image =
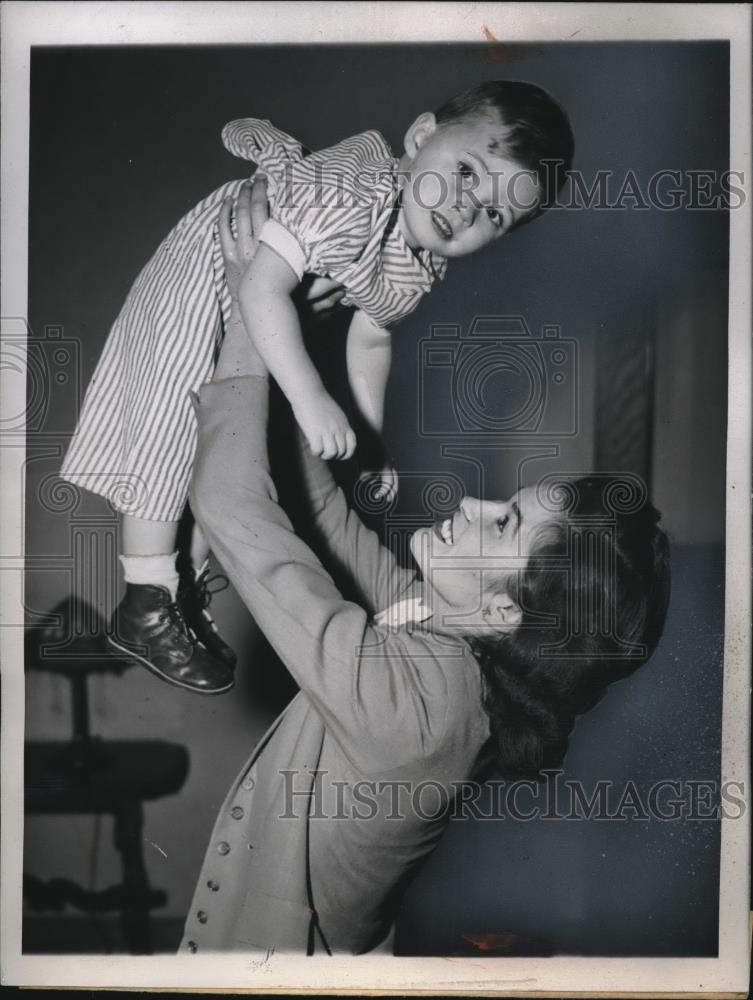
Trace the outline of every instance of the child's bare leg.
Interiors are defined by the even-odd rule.
[[[123,566],[126,583],[163,587],[170,592],[172,600],[176,600],[179,580],[176,564],[176,545],[178,522],[150,520],[123,514],[121,524],[122,548],[121,562]]]
[[[174,556],[176,550],[179,522],[175,521],[153,521],[122,514],[121,533],[123,556],[128,557]],[[196,573],[200,573],[206,564],[210,551],[209,546],[198,524],[193,523],[190,541],[190,563]]]
[[[178,521],[155,521],[123,514],[121,524],[121,535],[123,554],[127,556],[145,556],[165,554],[172,554],[175,550],[178,525]]]

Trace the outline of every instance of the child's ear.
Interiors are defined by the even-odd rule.
[[[418,150],[429,137],[436,131],[437,125],[436,119],[434,113],[430,112],[424,112],[418,116],[406,132],[404,140],[405,153],[413,160]]]
[[[520,623],[522,619],[522,611],[516,602],[506,593],[494,593],[489,600],[487,607],[483,615],[485,624],[494,626],[504,631],[513,631]]]

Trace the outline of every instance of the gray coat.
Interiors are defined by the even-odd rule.
[[[467,645],[421,627],[391,631],[372,625],[373,613],[412,593],[415,581],[348,506],[324,462],[305,452],[304,471],[317,525],[333,556],[350,572],[363,594],[361,604],[345,601],[314,554],[295,534],[276,497],[266,458],[267,381],[250,376],[203,386],[198,406],[199,440],[191,504],[217,558],[301,690],[264,736],[237,778],[219,813],[186,923],[181,952],[228,950],[362,953],[376,947],[389,931],[402,890],[440,838],[457,784],[467,778],[488,733],[479,668]]]

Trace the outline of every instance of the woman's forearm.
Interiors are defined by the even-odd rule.
[[[418,685],[407,648],[412,640],[402,636],[391,651],[391,637],[369,626],[367,610],[344,599],[314,553],[297,535],[277,500],[267,458],[268,381],[263,378],[236,378],[202,386],[197,403],[197,451],[190,497],[191,507],[215,554],[247,608],[334,738],[358,770],[389,770],[425,752],[425,734],[414,725],[418,713],[425,713],[427,683],[439,682],[442,693],[446,683],[434,660],[421,661],[422,679]],[[378,555],[378,539],[370,533],[359,536],[357,559],[364,562]],[[385,565],[373,565],[375,588],[383,592]],[[446,714],[446,704],[438,703],[442,719]],[[426,648],[419,642],[422,657]]]
[[[226,325],[222,348],[215,369],[213,377],[214,381],[246,375],[264,376],[268,373],[264,361],[247,333],[237,298],[233,298],[230,315]]]

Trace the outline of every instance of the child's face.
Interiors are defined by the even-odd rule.
[[[497,240],[523,217],[535,209],[539,192],[534,176],[509,157],[504,142],[504,127],[493,118],[477,117],[437,126],[433,113],[424,113],[414,122],[405,137],[406,154],[400,164],[403,187],[400,226],[407,243],[414,249],[422,248],[448,258],[465,256]]]

